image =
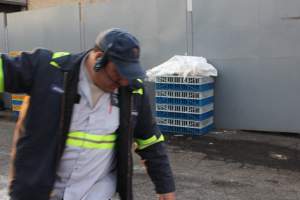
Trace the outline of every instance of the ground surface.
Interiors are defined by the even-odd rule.
[[[175,177],[177,186],[177,200],[300,200],[300,135],[277,134],[263,133],[261,132],[223,131],[221,132],[213,132],[205,136],[190,138],[192,137],[173,137],[168,139],[167,146]],[[0,200],[7,200],[7,175],[9,152],[14,121],[8,112],[0,112]],[[153,186],[146,174],[144,169],[136,160],[134,181],[135,195],[135,200],[153,200],[157,199],[153,190]]]

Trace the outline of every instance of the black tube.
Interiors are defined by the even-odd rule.
[[[131,122],[132,95],[131,91],[129,87],[121,87],[119,90],[119,97],[120,119],[120,126],[118,130],[117,150],[118,166],[118,192],[120,196],[121,200],[133,200],[132,183],[133,167],[132,154],[133,132],[133,126]]]

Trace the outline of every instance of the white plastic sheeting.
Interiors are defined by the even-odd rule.
[[[148,81],[155,81],[155,77],[158,76],[176,75],[185,77],[190,76],[218,76],[216,68],[207,62],[206,58],[202,57],[188,56],[184,56],[176,55],[172,57],[172,58],[165,62],[147,71]]]

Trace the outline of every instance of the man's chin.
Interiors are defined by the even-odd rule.
[[[117,88],[106,88],[102,90],[104,90],[104,92],[110,93],[114,92]]]

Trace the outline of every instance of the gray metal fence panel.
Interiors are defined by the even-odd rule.
[[[217,128],[262,130],[269,131],[300,132],[300,108],[297,104],[300,100],[300,80],[299,76],[300,72],[300,41],[298,37],[300,30],[299,21],[300,11],[300,2],[295,0],[283,1],[268,0],[264,1],[257,0],[249,1],[231,0],[223,1],[212,1],[198,0],[193,2],[193,27],[194,55],[207,57],[219,70],[219,76],[217,80],[215,93],[215,120]]]
[[[65,51],[78,52],[81,50],[80,43],[80,24],[79,7],[76,3],[76,5],[70,5],[30,11],[8,14],[7,18],[8,24],[8,35],[9,49],[10,51],[23,50],[31,50],[37,47],[41,47],[48,48],[55,51]]]
[[[158,18],[157,22],[159,26],[157,35],[159,38],[159,50],[158,48],[159,54],[158,64],[165,61],[171,57],[175,55],[184,55],[188,52],[187,37],[187,23],[186,19],[187,15],[186,1],[180,0],[157,0]]]
[[[208,58],[228,59],[246,57],[255,57],[258,41],[257,37],[258,27],[258,3],[260,0],[245,1],[247,0],[206,1],[204,0],[193,1],[193,28],[194,32],[193,36],[194,42],[194,54],[204,56]]]
[[[167,0],[163,1],[155,0],[150,1],[144,0],[125,0],[123,1],[113,1],[105,3],[101,3],[86,5],[84,6],[83,11],[85,42],[87,49],[93,46],[95,38],[100,31],[113,27],[117,27],[125,29],[137,36],[141,43],[141,60],[146,69],[148,69],[166,60],[175,54],[183,54],[187,52],[186,48],[186,16],[185,1],[179,0]]]
[[[257,56],[264,57],[280,58],[285,57],[299,57],[300,53],[300,44],[299,37],[300,25],[299,27],[300,19],[300,1],[296,0],[279,1],[273,0],[268,0],[264,1],[261,1],[259,7],[259,28],[257,38],[258,36],[258,41]]]
[[[4,16],[5,17],[4,13],[0,13],[0,52],[6,52],[5,37],[6,33],[5,32],[5,20]]]

